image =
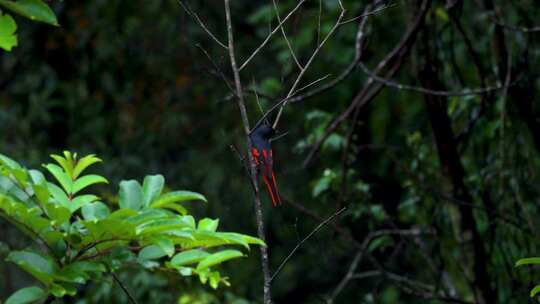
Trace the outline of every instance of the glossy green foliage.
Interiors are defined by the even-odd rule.
[[[58,24],[56,16],[49,6],[41,0],[18,0],[14,1],[10,0],[0,0],[0,48],[9,51],[15,46],[17,46],[17,36],[15,32],[17,28],[15,21],[10,14],[3,15],[1,8],[5,9],[34,21],[46,23],[51,25],[58,26]]]
[[[93,280],[99,280],[110,272],[116,272],[129,263],[136,263],[147,270],[166,270],[175,272],[180,276],[197,276],[203,284],[208,283],[214,290],[221,284],[228,285],[227,277],[223,277],[216,267],[222,263],[245,255],[240,249],[249,250],[250,245],[265,245],[261,240],[243,234],[217,231],[219,220],[204,218],[197,222],[183,205],[189,202],[206,202],[206,198],[200,194],[188,191],[175,191],[163,193],[165,181],[162,175],[146,176],[142,186],[135,180],[121,181],[118,206],[108,204],[90,192],[94,185],[109,183],[104,177],[93,174],[82,174],[90,165],[101,162],[95,155],[88,155],[79,159],[76,153],[66,152],[62,155],[50,155],[57,162],[42,165],[55,180],[50,181],[38,170],[28,170],[4,155],[0,155],[0,215],[47,250],[29,249],[10,251],[6,260],[17,265],[36,279],[43,287],[30,287],[19,290],[8,299],[6,303],[29,303],[52,295],[56,297],[73,296],[77,293],[77,286]]]
[[[17,28],[17,26],[13,18],[8,14],[2,14],[0,9],[0,47],[10,52],[12,48],[16,46],[18,42],[17,37],[15,33]]]

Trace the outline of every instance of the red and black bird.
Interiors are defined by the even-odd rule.
[[[275,176],[273,169],[273,153],[271,148],[270,141],[275,132],[273,128],[266,124],[261,124],[253,130],[249,136],[252,144],[251,152],[255,162],[266,186],[271,198],[273,206],[277,206],[281,204],[281,202]]]

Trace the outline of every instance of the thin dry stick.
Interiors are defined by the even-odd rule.
[[[283,25],[282,27],[281,25],[281,32],[293,59],[300,70],[302,69],[302,67],[297,58],[290,42],[287,36]],[[281,24],[281,19],[278,8],[276,0],[272,0],[274,8],[275,13],[279,24],[280,22]]]
[[[251,142],[249,138],[250,130],[248,117],[243,95],[242,86],[238,67],[237,66],[234,50],[234,40],[231,17],[229,0],[224,0],[226,19],[228,42],[228,48],[232,71],[234,76],[234,80],[238,104],[240,110],[247,146],[247,152],[250,162],[250,177],[254,192],[254,204],[257,226],[258,237],[265,242],[264,224],[261,203],[257,181],[257,176],[255,163],[252,156],[249,152],[251,149]],[[264,304],[271,304],[271,284],[269,266],[267,247],[265,246],[260,246],[261,256],[261,261],[264,281],[263,286],[263,294]]]
[[[420,12],[410,26],[394,49],[385,56],[383,60],[379,62],[375,70],[375,74],[380,73],[391,61],[393,64],[385,77],[392,77],[402,65],[404,57],[408,54],[425,19],[426,14],[431,1],[425,0],[420,4]],[[352,100],[348,108],[335,118],[327,127],[322,137],[318,139],[311,149],[303,164],[303,168],[307,166],[315,156],[321,146],[326,140],[349,115],[358,107],[362,107],[374,98],[379,93],[382,88],[382,84],[378,83],[374,84],[375,80],[370,77],[365,83],[364,87],[360,91]]]
[[[540,26],[529,27],[525,27],[507,24],[500,20],[494,17],[492,17],[492,21],[496,24],[508,30],[519,32],[528,33],[540,32]]]
[[[372,71],[367,68],[364,64],[360,63],[361,69],[371,78],[387,86],[400,90],[405,90],[415,92],[422,94],[448,97],[457,96],[480,95],[490,92],[500,90],[505,88],[505,85],[489,86],[489,87],[474,89],[465,89],[461,91],[449,91],[433,90],[421,87],[413,86],[399,83],[390,79],[379,76]]]
[[[368,247],[372,240],[387,235],[415,236],[426,233],[428,232],[415,228],[411,229],[399,229],[381,230],[369,233],[364,240],[361,245],[361,246],[350,265],[346,274],[334,290],[331,295],[325,303],[330,304],[334,303],[335,298],[338,296],[350,280],[354,278],[354,274]]]
[[[290,99],[289,103],[294,103],[299,102],[317,94],[321,93],[334,87],[342,81],[346,79],[356,68],[362,56],[366,34],[365,36],[365,27],[367,23],[367,18],[363,18],[358,25],[357,32],[355,40],[355,55],[352,61],[338,77],[328,83],[323,85],[320,87],[306,93],[302,95],[296,96]],[[369,5],[365,8],[363,16],[368,16],[371,6]]]
[[[344,25],[348,23],[353,22],[359,19],[365,18],[365,17],[377,14],[389,8],[391,8],[397,6],[396,4],[389,4],[376,9],[372,11],[369,11],[357,16],[351,18],[341,22],[340,25]]]
[[[181,0],[177,0],[177,1],[181,7],[185,10],[188,15],[192,17],[207,34],[219,45],[224,48],[227,49],[228,47],[217,38],[207,27],[197,14],[190,9],[188,5],[184,4]]]
[[[298,89],[294,92],[293,92],[292,96],[294,96],[312,86],[324,80],[330,76],[332,75],[330,74],[328,74],[324,76],[319,78],[304,86]]]
[[[341,1],[338,0],[341,10],[340,14],[336,22],[329,32],[322,41],[318,45],[312,54],[308,61],[301,70],[295,81],[289,91],[285,99],[287,99],[281,106],[274,122],[272,128],[276,129],[283,111],[284,106],[288,103],[288,99],[292,96],[303,77],[305,73],[308,69],[319,52],[328,40],[338,28],[344,16],[346,11],[343,6]]]
[[[225,75],[223,72],[209,54],[200,44],[196,44],[196,47],[200,49],[205,55],[211,63],[216,71],[218,75],[223,81],[229,90],[232,92],[232,93],[234,97],[236,93],[231,84],[229,80]]]
[[[253,128],[255,128],[271,114],[275,109],[279,108],[282,104],[288,100],[288,102],[293,103],[299,102],[313,96],[328,90],[334,87],[347,78],[355,69],[362,55],[365,39],[365,33],[364,29],[366,25],[367,18],[363,18],[359,23],[356,36],[355,49],[355,55],[353,60],[339,76],[328,83],[298,96],[294,92],[290,98],[285,98],[274,104],[258,121]],[[362,16],[366,16],[373,15],[369,13],[371,6],[367,5]],[[300,90],[295,91],[299,92]]]
[[[307,0],[302,0],[298,2],[298,3],[280,23],[269,33],[265,39],[252,53],[244,62],[239,68],[238,70],[240,71],[246,67],[246,66],[258,53],[260,51],[264,48],[271,38],[283,25],[301,6]]]
[[[283,261],[279,266],[272,276],[270,281],[273,281],[281,271],[286,264],[295,253],[302,245],[304,243],[323,227],[333,220],[336,217],[342,213],[346,210],[346,206],[332,215],[322,222],[309,233],[305,238],[300,241]]]

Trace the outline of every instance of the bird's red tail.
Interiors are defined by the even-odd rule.
[[[271,174],[263,174],[263,179],[271,198],[273,206],[275,207],[281,204],[281,200],[279,194],[278,187],[277,189],[277,184],[274,173],[272,172],[268,172]],[[268,178],[271,177],[271,180]]]

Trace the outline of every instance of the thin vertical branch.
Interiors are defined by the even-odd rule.
[[[254,160],[250,152],[251,148],[251,142],[249,139],[250,130],[248,117],[243,95],[243,91],[239,71],[236,61],[234,49],[234,40],[230,9],[230,0],[224,0],[226,19],[228,42],[228,50],[233,74],[238,106],[240,110],[247,146],[247,154],[249,158],[250,168],[249,172],[251,181],[254,191],[254,204],[256,219],[258,237],[265,242],[265,237],[264,224],[261,203],[257,179],[257,174]],[[261,256],[261,261],[264,281],[263,288],[264,304],[271,304],[271,278],[269,269],[268,252],[266,246],[260,246]]]

